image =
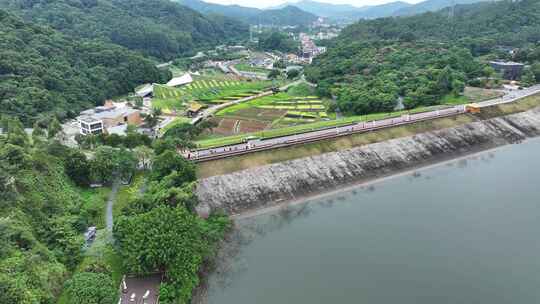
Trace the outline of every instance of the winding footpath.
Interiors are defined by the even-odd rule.
[[[111,191],[109,195],[107,200],[106,213],[106,227],[107,231],[112,232],[114,223],[113,220],[113,209],[114,203],[116,200],[116,198],[120,184],[119,180],[115,180],[112,185]]]

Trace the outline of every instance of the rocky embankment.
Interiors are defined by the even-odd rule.
[[[203,214],[211,210],[223,210],[231,215],[272,206],[281,202],[295,199],[303,196],[316,194],[321,192],[391,174],[397,172],[479,151],[522,141],[526,138],[540,136],[540,107],[525,112],[466,124],[456,127],[381,142],[341,151],[264,166],[219,176],[215,176],[200,180],[197,191],[200,202],[197,210]]]

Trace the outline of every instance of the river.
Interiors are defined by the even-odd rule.
[[[540,169],[540,139],[535,139],[514,145],[379,182],[312,199],[306,202],[257,216],[236,221],[237,230],[224,250],[216,272],[209,276],[208,303],[231,304],[255,303],[260,304],[293,303],[297,304],[330,303],[408,304],[459,303],[540,303],[540,207],[538,173]]]

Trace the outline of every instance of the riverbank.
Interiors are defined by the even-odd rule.
[[[256,210],[274,207],[335,189],[366,182],[456,158],[474,153],[517,142],[540,135],[540,108],[535,108],[524,112],[500,117],[488,118],[493,115],[486,111],[480,121],[476,121],[449,128],[412,135],[335,152],[287,161],[200,180],[197,192],[200,202],[198,211],[222,210],[233,216],[252,213]]]

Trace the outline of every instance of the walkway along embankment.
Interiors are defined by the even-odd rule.
[[[200,202],[197,210],[202,213],[214,210],[222,210],[232,215],[274,206],[280,203],[316,194],[352,184],[368,181],[377,178],[480,151],[519,142],[527,138],[540,136],[540,107],[524,112],[470,123],[450,128],[409,136],[326,154],[278,163],[219,176],[208,177],[199,181],[197,192]]]

